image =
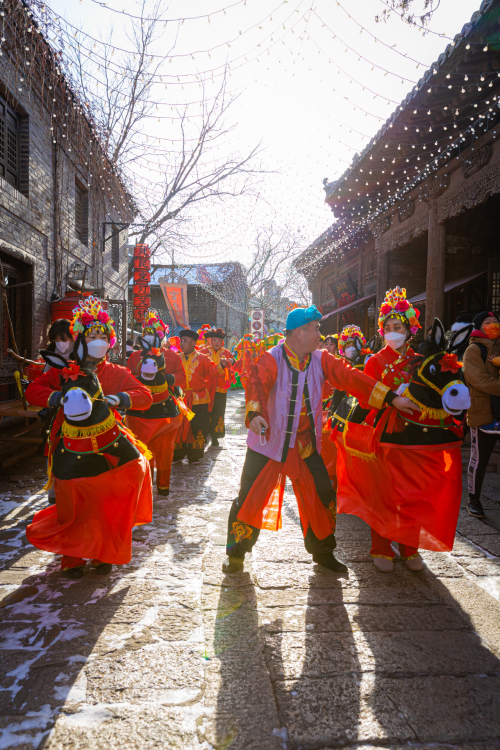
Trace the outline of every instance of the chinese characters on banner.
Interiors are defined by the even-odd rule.
[[[168,281],[166,277],[163,277],[158,280],[164,296],[171,318],[175,325],[180,325],[185,328],[189,328],[189,320],[187,294],[187,283],[175,283]]]
[[[133,265],[134,269],[133,280],[133,313],[134,321],[143,321],[151,303],[150,290],[150,281],[151,277],[150,272],[151,265],[150,256],[150,249],[148,245],[144,244],[138,244],[134,249]]]

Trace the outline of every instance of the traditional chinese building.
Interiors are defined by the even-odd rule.
[[[55,54],[34,21],[28,6],[17,0],[5,0],[2,9],[5,20],[0,61],[0,259],[17,349],[29,357],[37,357],[39,349],[45,347],[47,330],[51,320],[51,301],[64,296],[69,284],[82,285],[106,299],[120,335],[127,301],[127,228],[134,215],[133,203],[117,171],[102,148],[90,109],[85,109],[73,91]],[[16,363],[6,350],[13,347],[5,307],[0,301],[0,402],[20,397],[14,379]]]
[[[348,322],[357,323],[368,336],[374,332],[376,311],[387,289],[396,285],[405,286],[409,297],[425,314],[426,328],[438,316],[448,328],[459,313],[500,308],[500,142],[500,40],[498,31],[499,5],[495,0],[485,0],[459,35],[449,45],[338,181],[324,181],[325,199],[337,220],[297,259],[297,269],[307,277],[314,301],[324,312],[322,331],[337,332]]]
[[[229,262],[216,264],[196,264],[175,266],[174,271],[170,265],[152,265],[150,286],[151,294],[151,307],[159,311],[164,321],[170,325],[172,334],[176,335],[181,327],[175,324],[171,319],[163,293],[158,279],[166,277],[172,282],[187,284],[187,294],[189,321],[192,329],[197,330],[205,323],[209,323],[214,327],[222,327],[230,337],[234,331],[240,339],[247,330],[248,324],[247,306],[248,302],[248,289],[243,269],[240,263]],[[129,282],[129,304],[131,307],[132,293],[132,282]]]

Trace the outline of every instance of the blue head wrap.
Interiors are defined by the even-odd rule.
[[[307,308],[297,308],[293,310],[288,314],[286,322],[286,330],[289,331],[294,330],[310,322],[321,319],[322,315],[315,305],[312,305]]]

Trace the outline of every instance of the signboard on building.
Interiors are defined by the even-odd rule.
[[[356,297],[356,289],[348,273],[329,283],[329,285],[338,303],[338,306],[341,307],[353,301]]]
[[[264,309],[258,309],[250,311],[250,333],[255,334],[260,338],[264,338]]]

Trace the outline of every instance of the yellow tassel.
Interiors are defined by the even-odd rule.
[[[102,422],[92,426],[80,427],[72,425],[64,421],[61,428],[61,435],[64,436],[76,438],[81,437],[88,437],[101,434],[112,428],[116,423],[114,412],[110,412],[109,416]]]
[[[49,440],[48,459],[48,478],[47,482],[43,488],[43,490],[48,490],[52,488],[54,479],[52,470],[53,458],[52,446]]]
[[[128,428],[121,424],[119,424],[119,428],[123,435],[127,437],[132,443],[145,457],[148,461],[152,459],[153,455],[152,453],[144,443],[138,439],[134,433]]]
[[[178,399],[177,401],[177,405],[181,414],[189,420],[187,421],[191,421],[194,417],[195,416],[194,412],[190,410],[187,406],[182,400]]]
[[[21,383],[21,375],[18,369],[14,373],[14,377],[16,381],[17,386],[21,396],[22,399],[24,395]]]
[[[402,395],[410,399],[414,403],[420,407],[420,412],[419,421],[423,421],[428,418],[436,421],[440,420],[442,421],[450,416],[446,410],[442,409],[435,409],[427,406],[417,400],[414,396],[410,394],[408,385]]]

